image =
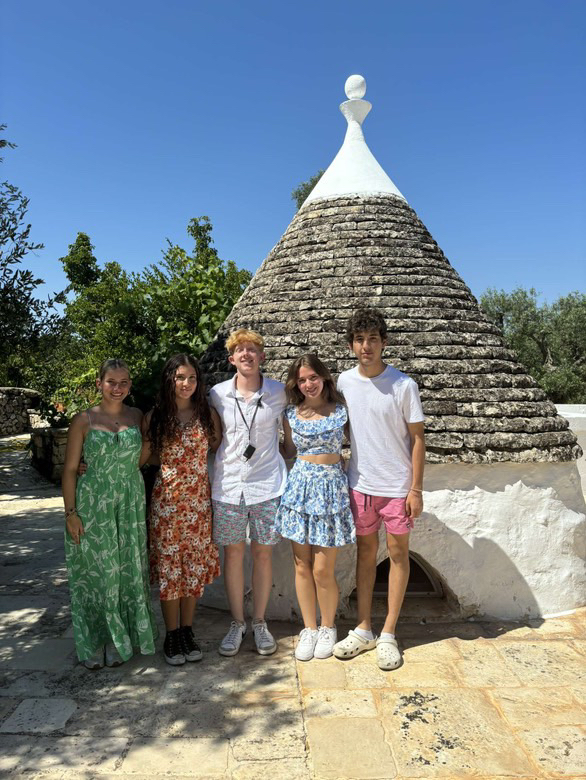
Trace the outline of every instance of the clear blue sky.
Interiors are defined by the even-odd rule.
[[[1,175],[29,195],[33,237],[46,247],[25,263],[56,291],[66,284],[58,261],[81,230],[90,234],[99,261],[116,260],[133,271],[159,259],[166,238],[188,247],[185,225],[192,216],[210,215],[220,256],[255,271],[286,228],[295,211],[290,190],[332,161],[343,139],[345,123],[338,109],[347,75],[364,74],[373,108],[363,127],[370,148],[477,296],[490,286],[507,289],[535,286],[550,301],[575,289],[585,291],[586,138],[586,3],[581,0],[415,0],[278,2],[110,0],[96,2],[29,0],[2,4],[0,115],[18,149],[7,152]]]

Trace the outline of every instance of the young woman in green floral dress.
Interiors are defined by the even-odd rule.
[[[131,382],[126,364],[120,360],[107,360],[101,368],[97,385],[102,397],[98,405],[75,416],[70,425],[62,480],[66,522],[65,544],[71,601],[74,636],[78,657],[90,669],[119,665],[131,657],[135,648],[145,655],[155,653],[156,628],[151,608],[146,543],[145,504],[144,483],[138,466],[142,445],[141,429],[142,412],[123,403],[130,390]],[[81,476],[77,473],[82,454],[88,470]]]

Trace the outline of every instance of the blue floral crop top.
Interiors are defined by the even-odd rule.
[[[345,406],[341,404],[336,404],[335,410],[326,418],[305,421],[298,418],[295,406],[291,405],[287,406],[285,414],[291,428],[293,442],[296,446],[298,455],[340,454],[344,437],[344,426],[348,418]]]

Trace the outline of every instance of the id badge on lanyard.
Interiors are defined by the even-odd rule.
[[[236,404],[248,433],[250,438],[251,431],[254,424],[257,413],[262,404],[262,395],[258,400],[250,425],[248,424],[239,402],[238,398],[235,398]],[[248,461],[256,451],[256,448],[250,442],[242,454],[243,458]]]

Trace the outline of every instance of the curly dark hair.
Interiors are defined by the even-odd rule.
[[[197,380],[196,388],[190,400],[194,411],[194,416],[201,424],[208,437],[213,436],[213,426],[211,413],[206,394],[206,387],[198,361],[193,356],[186,353],[182,353],[169,358],[163,367],[160,386],[152,412],[149,424],[148,435],[154,452],[160,452],[164,439],[171,439],[176,435],[179,425],[177,414],[175,383],[175,376],[178,369],[183,366],[191,366],[195,369]]]
[[[348,320],[346,328],[346,340],[348,344],[352,344],[357,333],[371,331],[378,331],[383,342],[387,339],[387,326],[383,316],[378,309],[371,307],[364,307],[356,310]]]
[[[336,388],[336,386],[329,370],[319,358],[313,353],[305,353],[297,358],[292,364],[289,369],[285,386],[288,402],[296,406],[303,402],[304,396],[299,389],[297,384],[300,367],[305,366],[310,368],[324,381],[324,387],[322,391],[322,395],[327,402],[345,403],[343,398]]]

